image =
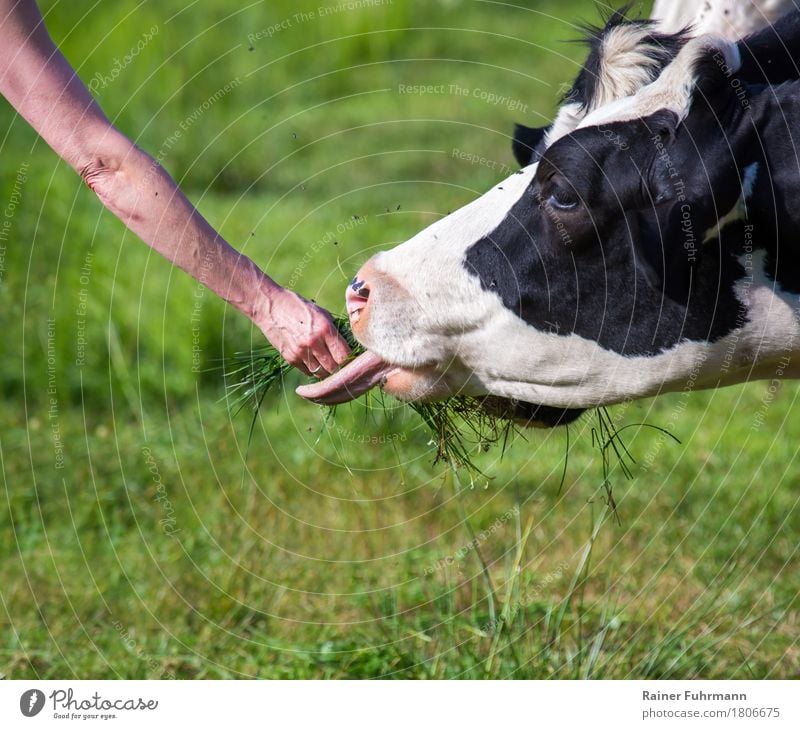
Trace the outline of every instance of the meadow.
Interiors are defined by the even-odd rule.
[[[788,678],[800,676],[800,441],[792,412],[798,405],[799,386],[781,378],[713,392],[684,392],[608,410],[627,444],[629,479],[614,457],[607,479],[593,437],[599,416],[592,412],[568,429],[524,432],[508,445],[474,455],[485,476],[455,473],[435,460],[428,432],[405,406],[358,402],[329,413],[292,395],[300,376],[265,402],[256,419],[226,403],[225,361],[264,341],[250,323],[132,236],[5,103],[0,101],[0,216],[0,329],[4,332],[0,364],[0,674],[7,678]],[[344,286],[362,262],[472,199],[515,169],[509,139],[514,122],[545,123],[584,55],[576,22],[598,20],[597,6],[587,0],[547,0],[510,5],[474,0],[427,2],[247,2],[237,7],[222,0],[94,3],[41,0],[51,33],[115,124],[165,165],[212,225],[280,282],[342,314]],[[675,440],[641,422],[667,428]]]

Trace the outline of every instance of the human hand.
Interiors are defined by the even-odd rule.
[[[256,322],[266,337],[287,362],[307,374],[323,377],[337,370],[350,354],[350,348],[339,333],[329,313],[320,307],[288,289],[279,288],[271,293],[263,320]]]

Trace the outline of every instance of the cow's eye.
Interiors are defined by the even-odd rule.
[[[577,207],[579,200],[574,190],[565,187],[557,186],[551,189],[551,193],[547,201],[549,205],[560,210],[569,210]]]

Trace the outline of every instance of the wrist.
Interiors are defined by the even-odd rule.
[[[265,333],[274,327],[277,311],[283,298],[286,293],[285,289],[265,274],[262,274],[258,283],[256,296],[252,306],[252,311],[246,312],[250,319]]]

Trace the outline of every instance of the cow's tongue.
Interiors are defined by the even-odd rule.
[[[325,379],[318,382],[298,387],[295,392],[302,397],[320,404],[335,405],[351,401],[376,386],[394,367],[384,362],[374,353],[367,351]]]

